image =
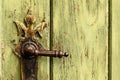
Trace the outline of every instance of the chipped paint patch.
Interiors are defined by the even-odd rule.
[[[4,51],[4,44],[5,43],[1,42],[1,57],[2,61],[6,60],[4,58],[5,49]]]
[[[4,59],[4,45],[3,41],[0,41],[0,72],[1,70],[0,75],[0,80],[1,80],[2,76],[2,67]]]

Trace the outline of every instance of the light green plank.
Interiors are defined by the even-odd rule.
[[[2,76],[2,71],[1,73],[2,69],[2,54],[1,56],[2,50],[2,39],[1,41],[2,35],[0,35],[0,80],[1,80]],[[0,34],[2,34],[2,27],[1,29],[2,23],[2,18],[1,20],[2,16],[2,0],[0,2]]]
[[[53,0],[53,49],[66,51],[70,53],[70,55],[68,58],[64,58],[60,59],[56,58],[53,59],[53,80],[108,80],[108,1],[106,0],[61,0],[59,1]]]
[[[2,21],[2,26],[0,26],[0,31],[2,30],[1,34],[0,35],[2,42],[3,43],[0,42],[2,45],[2,49],[0,49],[2,53],[0,53],[2,56],[2,60],[1,64],[2,68],[2,79],[0,80],[20,80],[20,65],[18,57],[13,54],[12,51],[13,43],[12,45],[11,41],[14,40],[18,41],[17,32],[17,30],[15,24],[14,25],[13,20],[16,20],[23,21],[26,15],[28,8],[31,6],[34,13],[36,17],[36,23],[35,25],[41,22],[43,15],[44,11],[45,13],[47,23],[49,23],[49,0],[15,0],[2,0],[2,5],[1,4],[0,6],[2,6],[2,15],[3,14],[1,19],[0,22]],[[43,57],[41,57],[40,56],[38,66],[39,64],[38,71],[38,80],[49,80],[49,58]],[[43,35],[43,39],[41,40],[39,39],[43,46],[47,49],[49,48],[49,26],[48,24],[48,28],[44,30]]]
[[[119,32],[120,28],[120,1],[116,0],[112,0],[112,80],[120,80],[120,30]]]

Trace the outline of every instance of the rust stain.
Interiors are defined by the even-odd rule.
[[[11,73],[10,77],[11,75],[11,79],[9,80],[14,80],[14,77]]]
[[[1,51],[2,55],[1,53],[2,57],[2,61],[6,60],[5,59],[4,56],[5,50],[4,49],[4,45],[3,41],[0,43],[1,47]]]
[[[70,58],[72,58],[72,56],[73,55],[69,54]]]
[[[74,12],[75,12],[77,8],[75,2],[73,0],[73,8]]]
[[[106,56],[108,48],[106,44],[105,48],[104,55],[104,65],[106,65],[107,60],[106,58],[107,54]],[[108,56],[110,56],[109,54]]]
[[[92,68],[92,78],[96,77],[95,76],[95,72]]]
[[[89,58],[88,52],[88,48],[85,48],[85,57],[88,58]]]
[[[50,79],[49,78],[48,73],[46,76],[46,80]]]
[[[82,58],[83,60],[82,55],[82,53],[80,57],[82,57],[80,58],[81,60],[81,66],[82,64]]]

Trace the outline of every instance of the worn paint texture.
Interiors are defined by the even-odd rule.
[[[2,50],[1,47],[2,49],[1,43],[2,45],[2,35],[0,35],[0,79],[1,80],[2,74],[1,70],[2,72],[2,57],[1,52],[2,54]],[[1,14],[2,10],[2,7],[0,6],[0,25],[1,27],[2,26],[2,22],[1,17],[2,19],[2,12]],[[1,30],[2,32],[1,28],[0,26],[0,33],[1,34],[2,34]],[[0,1],[0,5],[1,5],[2,5],[2,0]]]
[[[53,49],[60,49],[64,51],[66,51],[70,53],[70,56],[67,58],[63,58],[62,60],[55,58],[57,59],[53,59],[53,67],[53,71],[52,76],[53,74],[52,80],[108,80],[108,35],[108,1],[106,0],[70,0],[63,0],[59,1],[53,0]]]
[[[46,22],[49,23],[49,0],[16,0],[18,1],[12,0],[0,0],[0,33],[0,44],[3,44],[1,45],[0,46],[0,78],[1,78],[0,80],[21,80],[20,75],[20,64],[19,59],[12,51],[12,50],[14,47],[14,43],[17,43],[19,38],[18,38],[17,34],[17,30],[16,26],[13,22],[13,21],[18,20],[22,22],[23,22],[27,12],[30,6],[32,7],[33,12],[36,17],[36,24],[41,23],[38,21],[41,21],[43,17],[44,12],[46,17]],[[38,80],[49,80],[49,58],[47,57],[39,57],[38,65]],[[42,39],[38,39],[41,43],[46,49],[49,49],[49,26],[48,24],[48,28],[44,30],[43,35],[44,37]],[[2,17],[1,15],[2,13]]]

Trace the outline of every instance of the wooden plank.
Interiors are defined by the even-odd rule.
[[[1,80],[2,76],[2,71],[1,73],[2,69],[2,54],[1,56],[2,51],[2,47],[1,43],[2,45],[2,39],[1,41],[2,35],[1,34],[2,34],[1,30],[2,31],[1,25],[2,27],[2,18],[1,20],[2,16],[2,12],[1,14],[2,10],[2,0],[0,1],[0,80]]]
[[[120,10],[119,9],[120,5],[120,1],[116,0],[112,0],[112,8],[111,6],[112,10],[112,80],[120,80],[120,30],[119,32],[120,28],[120,21],[119,23],[120,19]]]
[[[19,58],[14,55],[12,51],[13,45],[11,42],[12,41],[18,42],[17,31],[15,24],[14,25],[13,20],[25,21],[24,20],[24,19],[26,15],[27,11],[31,5],[32,10],[36,17],[36,24],[40,23],[43,17],[43,13],[45,13],[47,23],[49,23],[49,0],[16,0],[18,1],[10,0],[2,0],[2,16],[1,20],[3,24],[0,27],[2,30],[2,34],[0,34],[1,38],[3,42],[2,43],[2,60],[1,64],[2,68],[2,76],[1,80],[21,80],[20,77],[20,65]],[[39,64],[38,71],[38,80],[49,80],[49,58],[43,57],[39,57],[39,59],[38,66]],[[48,24],[48,28],[44,30],[43,35],[43,39],[38,39],[41,43],[46,49],[49,49],[49,26]]]
[[[59,1],[53,0],[53,12],[51,12],[53,16],[53,41],[53,49],[66,51],[70,53],[70,55],[68,58],[64,58],[60,59],[56,58],[53,59],[53,63],[51,69],[53,66],[53,74],[52,72],[53,77],[50,79],[55,80],[108,80],[108,1],[106,0],[70,0],[63,0]]]

